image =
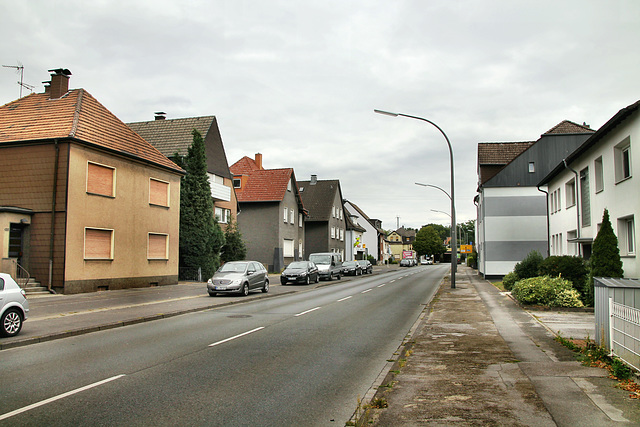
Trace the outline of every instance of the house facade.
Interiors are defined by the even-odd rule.
[[[362,252],[364,257],[371,256],[378,262],[383,261],[384,245],[383,246],[384,236],[381,221],[369,218],[363,210],[354,203],[346,199],[343,204],[349,213],[358,217],[358,224],[365,229],[358,250]]]
[[[310,181],[298,181],[298,186],[305,207],[308,211],[309,215],[306,220],[305,241],[306,246],[305,259],[312,253],[323,252],[331,252],[340,253],[344,261],[346,254],[346,244],[345,240],[346,230],[346,222],[341,189],[339,180],[318,180],[316,175],[312,175]]]
[[[413,243],[415,240],[416,234],[416,230],[407,229],[403,226],[392,232],[387,237],[387,239],[391,255],[396,261],[403,259],[403,251],[409,251],[413,250]]]
[[[196,130],[202,135],[204,142],[207,168],[216,218],[224,231],[227,225],[233,218],[237,218],[238,208],[238,203],[233,184],[233,177],[230,171],[216,116],[205,116],[175,119],[166,119],[165,113],[157,112],[153,121],[136,122],[126,124],[132,129],[155,147],[163,154],[172,160],[176,155],[182,159],[186,156],[193,141],[192,130]]]
[[[592,135],[594,131],[585,125],[579,125],[569,121],[563,121],[545,133],[536,142],[500,143],[481,143],[478,147],[478,174],[480,178],[477,195],[475,199],[477,210],[477,236],[478,270],[485,277],[501,277],[513,270],[515,264],[524,259],[529,252],[537,250],[544,256],[548,256],[546,189],[537,187],[540,180],[550,172],[558,163]],[[504,166],[500,167],[500,161],[505,162]]]
[[[640,261],[637,256],[637,218],[640,214],[640,195],[638,177],[634,177],[634,165],[640,165],[640,150],[636,144],[640,139],[640,101],[622,109],[545,177],[540,184],[548,187],[549,237],[551,255],[573,255],[589,259],[593,242],[601,226],[604,210],[608,210],[612,227],[617,237],[625,278],[640,278]]]
[[[1,270],[16,274],[21,267],[50,290],[65,293],[76,293],[100,290],[175,284],[178,280],[179,203],[180,178],[185,172],[131,130],[84,89],[68,90],[70,71],[59,69],[53,71],[50,84],[43,93],[29,95],[0,107],[0,196],[0,226],[4,232],[0,245]]]
[[[258,153],[254,159],[245,156],[230,167],[234,177],[234,184],[241,211],[238,217],[238,225],[247,249],[247,259],[255,260],[264,264],[270,272],[279,272],[292,261],[305,259],[305,218],[307,214],[297,187],[294,171],[290,168],[276,169],[264,169],[262,165],[262,155]]]
[[[351,213],[345,204],[345,221],[346,225],[345,238],[345,254],[344,259],[345,261],[366,259],[366,247],[364,243],[364,236],[366,231],[363,227],[359,225],[359,217],[356,215]]]

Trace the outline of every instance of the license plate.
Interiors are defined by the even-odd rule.
[[[219,291],[223,291],[227,290],[227,288],[223,286],[216,286],[216,288],[215,289]]]

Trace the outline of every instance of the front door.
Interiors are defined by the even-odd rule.
[[[23,236],[24,226],[20,224],[10,224],[9,245],[9,258],[13,258],[17,259],[18,264],[22,264],[23,250]]]

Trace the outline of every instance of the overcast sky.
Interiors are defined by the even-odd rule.
[[[422,121],[373,114],[375,108],[428,118],[439,125],[449,137],[454,150],[456,207],[458,223],[476,218],[473,200],[477,186],[477,146],[478,142],[532,141],[564,119],[598,128],[622,108],[640,99],[639,80],[640,0],[522,0],[426,0],[298,1],[218,0],[195,1],[77,0],[3,0],[0,4],[0,52],[2,65],[24,65],[24,82],[41,92],[52,68],[68,68],[72,72],[70,88],[84,88],[124,122],[152,120],[154,111],[165,111],[168,118],[216,115],[229,162],[261,152],[265,168],[293,167],[298,180],[308,180],[313,173],[320,179],[340,179],[343,196],[361,207],[372,218],[382,219],[384,229],[395,229],[397,224],[417,228],[428,223],[450,224],[449,216],[432,210],[451,211],[448,197],[436,189],[415,186],[414,181],[450,189],[449,153],[445,139],[436,128]],[[0,71],[0,105],[20,97],[17,70],[3,67]]]

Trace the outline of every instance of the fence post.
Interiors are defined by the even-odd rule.
[[[613,339],[614,326],[613,324],[614,320],[613,309],[613,298],[609,296],[609,351],[609,356],[613,356],[614,352],[613,351],[613,344],[614,340]]]
[[[197,278],[198,282],[202,282],[202,274],[201,267],[198,267],[198,271]]]

